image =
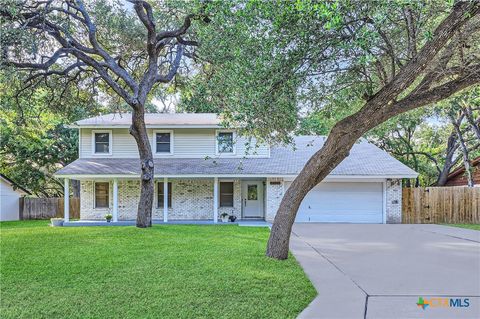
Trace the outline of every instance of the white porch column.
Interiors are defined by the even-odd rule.
[[[168,178],[166,177],[164,177],[163,188],[164,188],[163,207],[163,220],[165,223],[168,222]]]
[[[115,179],[113,181],[113,207],[112,216],[113,222],[117,222],[118,220],[118,181],[119,180]]]
[[[70,196],[69,187],[69,180],[70,179],[66,178],[64,180],[64,221],[68,222],[69,220],[69,194]]]
[[[217,223],[218,221],[218,205],[219,207],[218,200],[218,177],[214,177],[214,186],[213,193],[214,191],[213,198],[213,206],[214,204],[213,211],[213,215],[214,223]]]

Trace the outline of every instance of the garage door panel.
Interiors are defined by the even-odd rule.
[[[296,220],[298,222],[343,222],[366,223],[382,223],[383,219],[383,187],[382,183],[358,182],[339,182],[322,183],[310,191],[305,198],[300,207]]]

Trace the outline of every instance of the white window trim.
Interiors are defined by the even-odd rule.
[[[97,180],[93,182],[93,209],[97,211],[109,211],[111,207],[110,203],[111,195],[111,189],[112,189],[110,181],[104,180]],[[96,207],[96,199],[95,184],[97,183],[108,183],[108,207]]]
[[[92,130],[92,155],[95,156],[110,156],[112,155],[113,145],[113,137],[112,130]],[[96,153],[95,150],[95,134],[98,133],[109,133],[109,152],[107,153]]]
[[[236,134],[235,130],[228,130],[222,129],[224,130],[216,130],[215,139],[215,154],[218,156],[235,156],[236,154]],[[219,133],[232,133],[233,148],[233,152],[226,153],[224,152],[219,152],[218,145],[219,147],[218,138]]]
[[[172,130],[153,130],[153,143],[152,145],[154,149],[154,155],[157,156],[169,156],[174,155],[174,131]],[[163,152],[157,152],[156,134],[158,133],[170,133],[170,151],[169,153]]]

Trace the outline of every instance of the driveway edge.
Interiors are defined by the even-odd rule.
[[[366,313],[366,306],[367,294],[346,275],[324,256],[294,234],[292,234],[290,241],[290,249],[297,260],[318,292],[317,296],[302,312],[297,318],[303,319],[316,318],[314,319],[329,318],[364,318]],[[336,287],[334,291],[328,289],[332,287]]]

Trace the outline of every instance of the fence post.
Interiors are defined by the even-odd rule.
[[[24,203],[24,197],[20,197],[19,200],[19,220],[23,220]]]

